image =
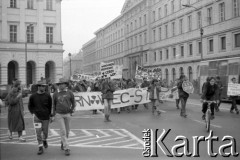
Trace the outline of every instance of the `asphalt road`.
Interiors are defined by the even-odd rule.
[[[174,102],[165,102],[159,106],[162,112],[160,116],[152,116],[150,106],[147,111],[141,104],[137,111],[132,111],[128,114],[125,110],[119,114],[114,110],[110,118],[112,122],[103,122],[103,116],[100,112],[96,115],[92,115],[92,111],[79,112],[75,112],[72,118],[71,125],[72,130],[69,138],[71,153],[70,157],[65,156],[63,151],[61,151],[60,146],[59,128],[56,122],[50,123],[49,138],[48,137],[49,148],[45,149],[43,155],[37,155],[38,148],[34,132],[32,121],[32,117],[27,111],[25,115],[26,131],[25,137],[28,141],[24,143],[19,143],[17,140],[17,135],[15,132],[13,140],[9,140],[7,134],[7,117],[6,110],[3,109],[0,118],[0,144],[1,160],[33,160],[37,159],[56,160],[66,159],[77,160],[81,159],[88,160],[137,159],[147,159],[142,155],[143,149],[142,131],[145,129],[159,129],[159,133],[158,136],[160,136],[163,130],[171,129],[164,142],[169,150],[171,150],[173,146],[182,142],[183,141],[176,142],[174,141],[177,136],[185,136],[189,141],[189,151],[194,153],[193,146],[193,136],[203,136],[207,137],[210,134],[206,132],[204,121],[201,120],[201,105],[199,100],[189,99],[187,106],[187,111],[188,117],[184,118],[180,117],[180,110],[176,109]],[[240,153],[240,115],[229,113],[230,104],[226,103],[221,104],[220,112],[215,113],[215,118],[212,122],[211,128],[213,131],[213,135],[219,137],[218,141],[213,141],[213,151],[219,153],[219,147],[230,142],[230,141],[222,142],[222,138],[228,135],[233,137],[236,141],[236,151]],[[174,157],[168,158],[158,146],[158,157],[153,158],[156,159],[212,159],[208,154],[207,150],[208,146],[207,142],[200,142],[199,149],[199,158],[182,156],[182,158]],[[231,156],[228,158],[218,155],[216,159],[239,159],[240,156],[236,157]],[[224,152],[230,152],[229,147]],[[178,153],[182,152],[182,149],[179,149]]]

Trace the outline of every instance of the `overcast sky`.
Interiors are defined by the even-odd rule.
[[[125,0],[62,0],[62,37],[64,53],[64,57],[66,57],[70,51],[70,53],[77,53],[81,49],[83,44],[84,44],[94,37],[94,32],[98,30],[99,28],[103,27],[112,20],[118,16],[119,16]]]

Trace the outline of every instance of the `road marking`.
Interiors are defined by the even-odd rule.
[[[166,113],[166,111],[162,110],[158,110],[164,113]]]
[[[56,136],[60,136],[59,135],[54,129],[49,129],[52,135]]]
[[[73,137],[71,136],[76,136],[75,132],[74,134],[70,129],[69,136]]]
[[[190,119],[194,121],[205,125],[206,123],[201,121],[189,118]],[[210,125],[217,128],[222,128],[222,126],[211,124]]]
[[[111,145],[121,143],[129,142],[135,140],[133,139],[129,139],[131,140],[119,141],[110,143],[104,144],[104,146],[107,145]],[[132,145],[132,144],[131,143],[131,145]]]
[[[84,145],[94,143],[102,142],[111,140],[115,140],[125,138],[128,136],[124,136],[126,137],[121,137],[111,138],[100,140],[88,142],[82,143],[80,144]]]
[[[143,140],[140,139],[134,135],[130,132],[124,129],[121,129],[131,137],[140,143],[140,144],[144,145],[144,144]]]

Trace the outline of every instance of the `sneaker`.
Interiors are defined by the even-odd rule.
[[[37,154],[39,155],[43,154],[43,147],[39,147],[39,150]]]
[[[48,148],[48,144],[46,140],[42,142],[44,143],[43,144],[44,148]]]
[[[215,109],[217,113],[218,111],[219,113],[219,108],[218,107]]]
[[[202,120],[205,120],[206,115],[205,114],[202,116]]]
[[[230,110],[230,113],[233,113],[233,110]]]
[[[177,109],[180,109],[179,106],[176,106]]]
[[[61,150],[64,150],[63,143],[61,140]]]
[[[210,119],[212,120],[216,117],[214,115],[211,115]]]
[[[26,142],[26,139],[25,139],[21,137],[19,137],[19,142]]]
[[[12,135],[9,135],[9,138],[10,140],[13,139]]]
[[[160,116],[161,112],[162,111],[157,111],[157,115]]]
[[[65,151],[65,155],[68,156],[70,155],[70,149],[66,149]]]
[[[236,114],[239,114],[239,111],[236,111]]]

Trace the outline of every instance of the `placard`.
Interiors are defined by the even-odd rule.
[[[182,86],[183,89],[186,93],[191,94],[194,92],[194,88],[192,83],[189,81],[183,81]]]
[[[228,83],[228,87],[227,94],[229,96],[240,96],[240,84],[236,83]]]

